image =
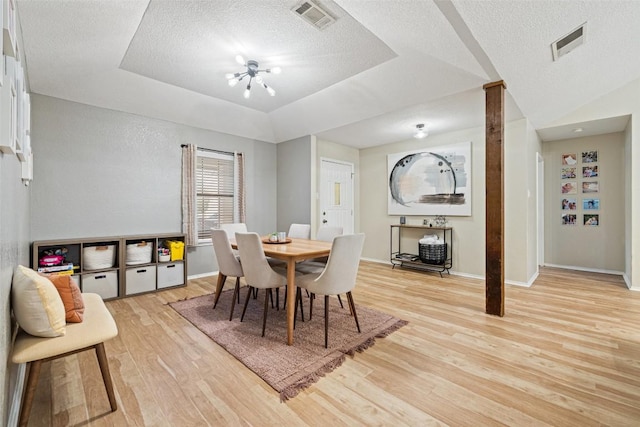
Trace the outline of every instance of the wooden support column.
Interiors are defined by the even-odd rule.
[[[504,149],[503,145],[504,137],[504,93],[506,86],[503,81],[496,81],[483,86],[486,96],[486,212],[486,313],[500,316],[504,316]]]

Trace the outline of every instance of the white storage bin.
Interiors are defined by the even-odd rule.
[[[97,293],[104,299],[114,298],[118,297],[118,274],[114,271],[110,271],[108,272],[86,274],[82,275],[82,291],[88,293]]]
[[[125,261],[127,265],[135,265],[139,264],[150,263],[152,258],[153,247],[153,243],[149,242],[138,242],[140,243],[128,244],[126,246],[126,261]]]
[[[83,248],[83,270],[92,270],[112,268],[114,266],[116,257],[115,245],[103,245],[99,246],[89,246]]]
[[[158,289],[181,285],[185,284],[184,283],[184,264],[181,262],[174,262],[170,263],[158,265],[157,276],[157,287]]]
[[[126,289],[125,291],[126,295],[130,295],[144,292],[153,291],[156,289],[156,266],[144,266],[146,267],[132,268],[127,269],[125,275],[125,285]]]

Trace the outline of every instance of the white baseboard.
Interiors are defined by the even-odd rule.
[[[186,278],[189,280],[203,278],[213,276],[218,274],[220,272],[218,271],[213,271],[211,272],[203,273],[201,274],[191,275]]]
[[[545,263],[544,266],[546,267],[550,267],[564,269],[574,270],[581,271],[598,273],[616,275],[624,276],[624,272],[620,271],[600,269],[591,268],[576,266],[560,265]]]
[[[461,272],[453,270],[449,270],[449,274],[452,275],[468,278],[480,280],[484,280],[487,278],[483,275],[478,275]],[[538,272],[536,272],[534,276],[527,282],[522,282],[510,280],[505,280],[506,284],[525,287],[530,287],[538,276]],[[360,258],[363,260],[381,264],[392,265],[390,261],[386,260],[382,260],[369,258]],[[417,269],[413,271],[418,271]]]
[[[625,272],[624,274],[623,272],[622,276],[628,289],[632,291],[640,291],[640,287],[633,287],[630,279]]]
[[[26,371],[26,363],[21,363],[23,364],[19,364],[17,369],[15,386],[11,392],[11,402],[8,415],[7,424],[8,427],[15,427],[18,425],[20,408],[21,404],[22,397],[22,393],[24,386],[25,377]]]

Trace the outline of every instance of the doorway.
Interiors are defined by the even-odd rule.
[[[354,201],[353,197],[354,191],[353,186],[354,164],[325,158],[321,158],[320,183],[320,226],[339,226],[343,227],[343,234],[353,234],[354,230]]]

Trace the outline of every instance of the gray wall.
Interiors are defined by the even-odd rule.
[[[625,172],[624,151],[624,134],[620,133],[609,134],[543,143],[543,153],[545,164],[545,265],[582,268],[592,270],[623,273],[625,266],[625,243],[626,239],[624,209],[625,204],[624,181]],[[599,177],[587,179],[582,177],[581,151],[598,150],[598,159]],[[577,153],[579,162],[575,165],[577,173],[577,179],[561,180],[561,157],[563,153]],[[600,224],[596,227],[583,225],[583,215],[588,213],[600,214]],[[583,194],[581,186],[582,181],[599,181],[599,192]],[[586,198],[596,198],[600,200],[600,210],[582,210],[582,201]],[[577,211],[561,211],[561,202],[563,198],[572,198],[577,200]],[[575,181],[577,185],[577,194],[561,194],[561,185],[568,181]],[[577,225],[561,225],[561,213],[575,213],[577,217]]]
[[[16,379],[17,367],[9,362],[9,357],[12,340],[12,321],[10,315],[10,292],[13,271],[18,264],[29,265],[29,235],[30,187],[24,185],[21,179],[21,163],[15,154],[0,154],[0,306],[1,325],[0,330],[0,394],[0,425],[7,425],[7,418],[13,395],[14,384]],[[4,145],[8,145],[10,128],[10,113],[10,103],[8,76],[4,75],[4,85],[0,89],[0,109],[1,113],[0,137]],[[9,75],[12,71],[8,69]]]
[[[307,136],[277,144],[277,210],[278,214],[277,229],[271,231],[288,231],[290,223],[300,223],[311,224],[312,193],[311,180],[312,155],[311,136]]]
[[[242,152],[246,154],[247,224],[251,230],[266,233],[276,227],[276,145],[150,118],[86,105],[40,95],[32,95],[32,144],[35,152],[31,219],[33,240],[181,232],[181,144],[193,143],[203,147]],[[202,246],[188,250],[188,275],[197,275],[217,270],[211,246]]]

